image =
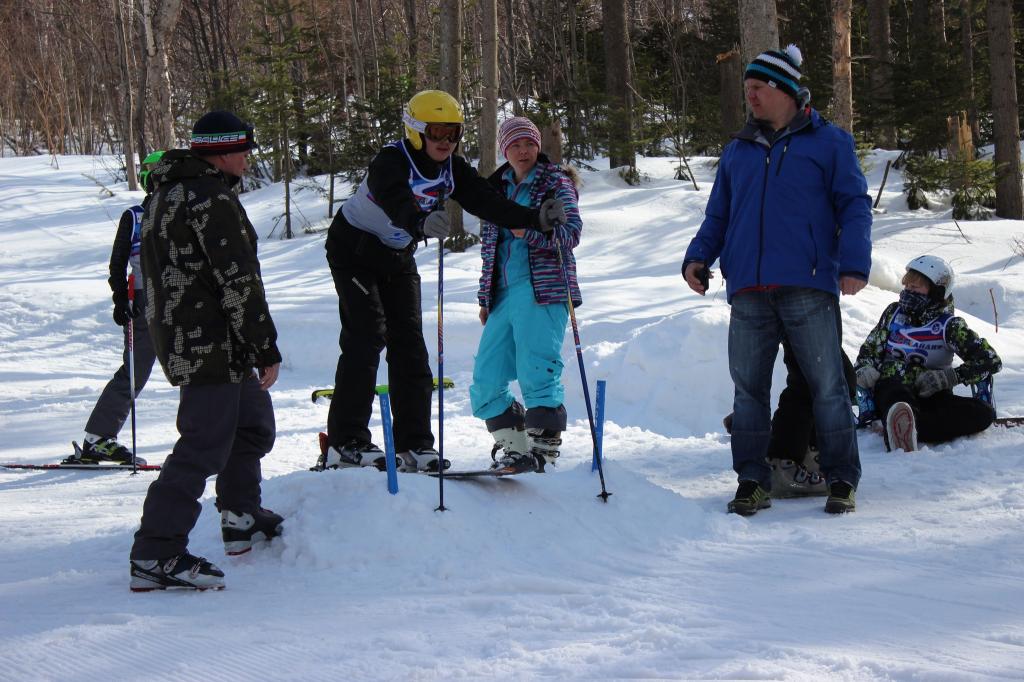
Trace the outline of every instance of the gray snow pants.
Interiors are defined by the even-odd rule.
[[[202,506],[198,501],[205,489],[207,477],[216,475],[217,509],[251,513],[261,507],[261,458],[273,448],[276,430],[273,409],[269,392],[261,390],[256,379],[252,376],[239,384],[222,384],[181,387],[177,424],[180,437],[162,467],[159,477],[150,485],[144,504],[140,529],[136,533],[130,557],[134,559],[163,559],[186,552],[190,532],[199,518]]]
[[[85,427],[86,433],[109,438],[116,438],[130,413],[132,397],[131,392],[129,371],[128,334],[126,326],[123,331],[124,337],[123,363],[106,385],[95,405]],[[156,357],[144,315],[140,315],[132,321],[134,337],[135,397],[139,395],[149,379]],[[135,292],[143,309],[146,302],[144,291],[140,289]]]

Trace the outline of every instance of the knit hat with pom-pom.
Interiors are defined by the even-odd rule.
[[[790,43],[784,50],[770,50],[760,53],[747,67],[744,74],[744,80],[752,78],[766,82],[770,86],[781,90],[800,103],[799,91],[801,87],[799,82],[802,75],[799,68],[802,63],[802,55],[798,47]]]

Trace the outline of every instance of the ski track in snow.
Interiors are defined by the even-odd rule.
[[[729,311],[721,278],[713,279],[707,298],[691,294],[678,275],[682,253],[700,223],[714,174],[713,159],[691,159],[701,190],[671,179],[674,159],[640,159],[647,183],[631,189],[608,169],[584,173],[581,203],[585,226],[578,257],[584,301],[578,312],[588,379],[609,381],[604,434],[608,504],[601,502],[571,331],[562,350],[570,427],[556,472],[507,480],[445,481],[446,513],[437,512],[438,481],[402,474],[398,496],[387,495],[384,476],[374,471],[310,472],[327,407],[310,402],[311,390],[330,386],[337,357],[337,301],[323,255],[323,234],[263,239],[259,251],[284,361],[274,396],[279,439],[264,463],[264,505],[286,516],[286,535],[241,557],[224,557],[211,485],[189,548],[225,569],[228,588],[221,593],[129,593],[127,557],[151,474],[0,471],[0,680],[194,679],[204,675],[226,680],[451,679],[637,679],[940,680],[1019,679],[1024,652],[1024,429],[1000,429],[911,453],[885,453],[880,435],[866,430],[859,437],[864,474],[855,514],[837,518],[822,514],[823,499],[781,500],[749,520],[723,512],[736,486],[720,418],[732,409],[726,350]],[[107,379],[120,362],[120,332],[111,324],[106,262],[119,213],[141,198],[110,177],[113,160],[89,157],[0,158],[0,427],[5,437],[4,461],[51,462],[66,455]],[[973,329],[991,341],[1005,361],[996,389],[1000,415],[1024,415],[1024,264],[1010,249],[1024,225],[1011,221],[961,222],[968,244],[947,210],[907,212],[898,171],[890,175],[874,230],[874,262],[869,288],[842,301],[845,349],[852,355],[897,291],[905,262],[924,251],[944,256],[957,268],[957,308]],[[445,453],[459,470],[489,463],[487,430],[470,413],[468,391],[480,328],[475,306],[479,250],[445,257],[445,372],[457,385],[445,392]],[[139,400],[138,454],[157,464],[174,444],[177,394],[157,369]],[[436,330],[437,254],[433,244],[419,253],[428,348]],[[281,204],[281,186],[246,193],[242,199],[261,236],[269,234]],[[292,195],[304,215],[321,221],[325,206],[311,191]],[[868,177],[873,198],[890,152],[874,152]],[[776,397],[785,380],[780,358],[774,380]],[[116,192],[107,198],[89,175]],[[371,426],[381,441],[376,411]]]

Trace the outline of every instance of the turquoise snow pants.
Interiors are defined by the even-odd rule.
[[[563,404],[564,394],[561,378],[563,367],[561,350],[568,318],[568,309],[565,303],[542,305],[536,303],[531,282],[527,279],[499,290],[484,327],[474,365],[473,382],[469,390],[474,417],[490,419],[504,413],[515,401],[510,389],[510,381],[518,380],[526,410],[537,407],[556,408]]]

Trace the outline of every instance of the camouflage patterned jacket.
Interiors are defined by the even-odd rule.
[[[1001,369],[1001,360],[991,345],[968,327],[964,319],[955,315],[952,299],[944,303],[931,306],[915,317],[907,317],[906,322],[919,327],[937,323],[941,336],[938,343],[963,361],[955,370],[960,382],[969,385],[978,383]],[[895,301],[884,310],[878,323],[861,346],[855,365],[856,369],[870,365],[879,371],[880,378],[899,377],[903,384],[912,386],[919,375],[928,369],[918,358],[907,359],[888,352],[890,338],[898,324],[894,324],[894,319],[901,310],[899,303]]]
[[[165,154],[150,174],[154,189],[142,223],[142,264],[147,296],[146,317],[156,353],[171,384],[179,386],[238,383],[255,368],[269,367],[282,360],[276,344],[277,333],[269,312],[256,252],[257,236],[226,176],[206,161],[186,150],[173,150]]]

